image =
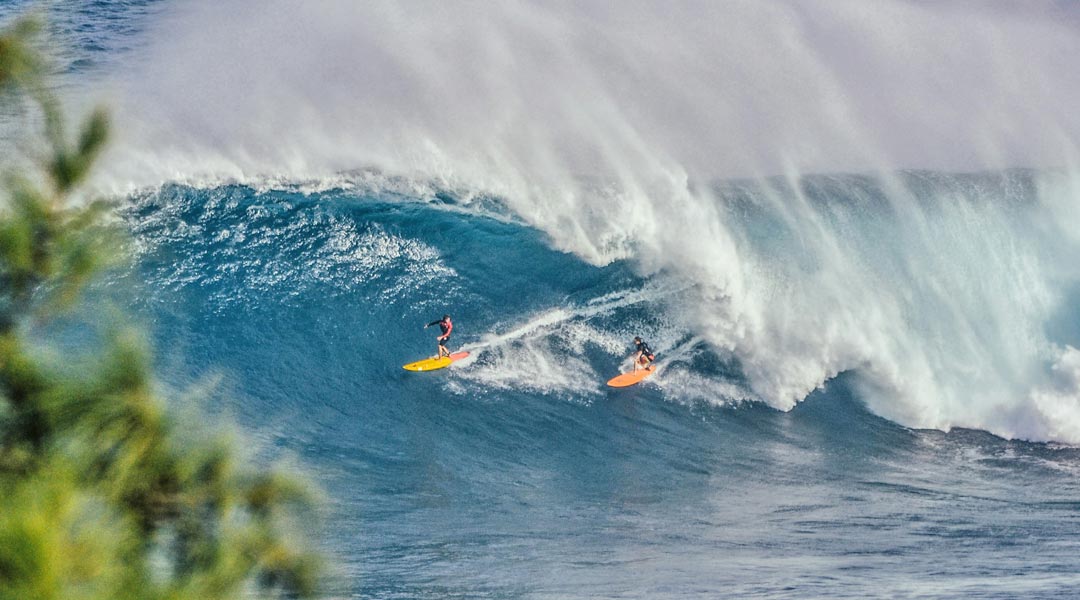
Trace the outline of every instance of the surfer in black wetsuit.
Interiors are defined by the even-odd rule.
[[[441,335],[437,337],[438,349],[438,357],[449,357],[450,353],[446,346],[447,342],[449,341],[453,326],[450,315],[446,314],[441,319],[434,321],[424,326],[425,329],[434,325],[439,325],[441,330]]]
[[[634,355],[634,370],[637,371],[640,365],[643,368],[651,368],[651,364],[655,359],[655,355],[647,343],[643,341],[641,337],[635,337],[634,342],[636,347],[636,351]]]

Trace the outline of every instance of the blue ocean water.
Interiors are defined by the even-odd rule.
[[[60,0],[44,3],[33,0],[6,0],[0,8],[0,22],[6,23],[10,19],[29,14],[44,16],[48,21],[47,34],[54,43],[47,45],[55,68],[60,73],[77,74],[83,77],[101,68],[112,60],[131,51],[140,41],[139,35],[144,29],[146,22],[162,4],[159,0]]]
[[[586,193],[523,197],[452,185],[447,177],[394,176],[364,168],[308,178],[231,168],[203,179],[164,150],[154,166],[174,176],[117,197],[135,261],[95,290],[129,309],[154,342],[160,379],[184,411],[186,390],[211,389],[202,406],[213,422],[234,420],[259,461],[287,457],[327,492],[322,545],[333,558],[326,587],[333,598],[1074,598],[1080,581],[1080,464],[1076,348],[1080,344],[1077,189],[1068,169],[993,169],[961,175],[946,170],[892,171],[883,176],[821,174],[708,180],[693,194],[643,204],[610,193],[603,178],[579,173]],[[153,25],[175,2],[54,2],[55,33],[73,48],[59,61],[65,83],[86,84],[130,68],[129,58],[163,33]],[[228,119],[275,133],[235,152],[279,151],[275,114],[235,112],[201,80],[148,96],[193,118],[162,139],[215,156],[195,135],[201,127],[225,148],[247,131]],[[446,371],[413,374],[400,365],[435,353],[434,331],[421,327],[444,313],[454,315],[454,344],[474,355]],[[297,92],[317,110],[286,114],[320,134],[318,114],[347,129],[352,112],[336,113],[333,63],[317,55],[325,78]],[[625,367],[634,335],[644,335],[659,352],[661,371],[641,386],[615,391],[602,383]],[[278,84],[243,80],[243,93],[289,96]],[[212,84],[230,80],[212,69],[233,57],[215,55],[199,66]],[[672,233],[651,228],[679,211],[690,216]],[[210,37],[239,54],[242,46],[206,22]],[[291,23],[269,36],[275,49],[294,32]],[[220,104],[224,118],[211,122],[198,110]],[[343,94],[350,109],[365,110],[364,95]]]
[[[223,373],[229,411],[265,445],[294,453],[330,496],[326,543],[341,563],[334,590],[347,598],[504,597],[1073,597],[1078,581],[1075,556],[1080,542],[1080,451],[1071,446],[1006,440],[975,430],[911,430],[871,414],[843,375],[787,412],[725,396],[718,386],[691,400],[660,384],[615,391],[601,384],[619,368],[635,327],[657,318],[651,301],[611,301],[649,285],[619,262],[599,269],[549,247],[536,231],[510,220],[460,210],[453,200],[371,196],[340,190],[310,193],[231,186],[206,189],[172,186],[138,197],[125,215],[141,245],[139,309],[151,325],[167,378],[182,386],[186,377]],[[453,313],[457,344],[478,346],[476,361],[440,372],[408,374],[399,365],[434,352],[433,334],[421,326],[445,312]],[[701,347],[656,376],[661,380],[683,370],[722,380],[739,378],[736,367]],[[483,345],[486,334],[512,332],[554,306],[588,308],[600,297],[604,304]],[[575,339],[581,327],[613,332],[624,344],[612,351]],[[512,360],[573,364],[587,373],[582,381],[559,382],[559,366],[518,368]]]

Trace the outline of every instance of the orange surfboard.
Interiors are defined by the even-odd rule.
[[[628,387],[636,384],[655,373],[655,365],[649,365],[647,368],[621,374],[608,381],[607,384],[612,387]]]
[[[463,351],[461,352],[453,353],[448,357],[430,358],[414,362],[403,366],[404,370],[415,371],[430,371],[444,368],[455,362],[468,356],[468,352]]]

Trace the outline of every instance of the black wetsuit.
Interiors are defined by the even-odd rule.
[[[643,357],[647,357],[649,361],[655,361],[655,356],[653,352],[646,342],[642,341],[636,343],[637,350],[641,352]]]
[[[442,319],[431,322],[426,326],[439,325],[442,335],[446,337],[438,342],[444,346],[448,343],[453,326],[451,320],[440,320]]]

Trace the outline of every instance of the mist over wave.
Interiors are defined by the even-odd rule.
[[[499,5],[325,1],[312,5],[272,0],[262,3],[200,1],[167,5],[148,32],[149,45],[117,81],[133,148],[131,179],[210,174],[241,177],[261,174],[322,175],[367,165],[454,182],[532,201],[559,202],[551,193],[581,193],[581,174],[612,182],[624,196],[683,189],[686,181],[741,176],[912,168],[965,171],[1027,166],[1061,166],[1074,156],[1080,123],[1073,106],[1080,84],[1071,59],[1080,49],[1078,10],[1057,2],[1009,3],[884,1],[795,2],[785,0],[594,5],[506,2]]]
[[[130,58],[131,70],[116,77],[123,137],[102,185],[124,190],[165,181],[335,185],[404,189],[405,201],[452,193],[467,210],[482,208],[479,198],[495,198],[506,215],[544,233],[551,245],[598,267],[625,260],[642,276],[680,292],[653,302],[677,331],[670,343],[691,335],[738,363],[753,397],[786,410],[840,373],[849,372],[872,411],[911,427],[976,427],[1009,437],[1080,442],[1076,320],[1080,218],[1074,169],[1080,130],[1080,76],[1069,58],[1080,54],[1076,9],[1052,1],[1016,5],[967,2],[749,2],[606,6],[517,2],[465,5],[272,1],[264,3],[198,2],[169,7],[148,31],[148,47]],[[946,176],[948,170],[982,174]]]

